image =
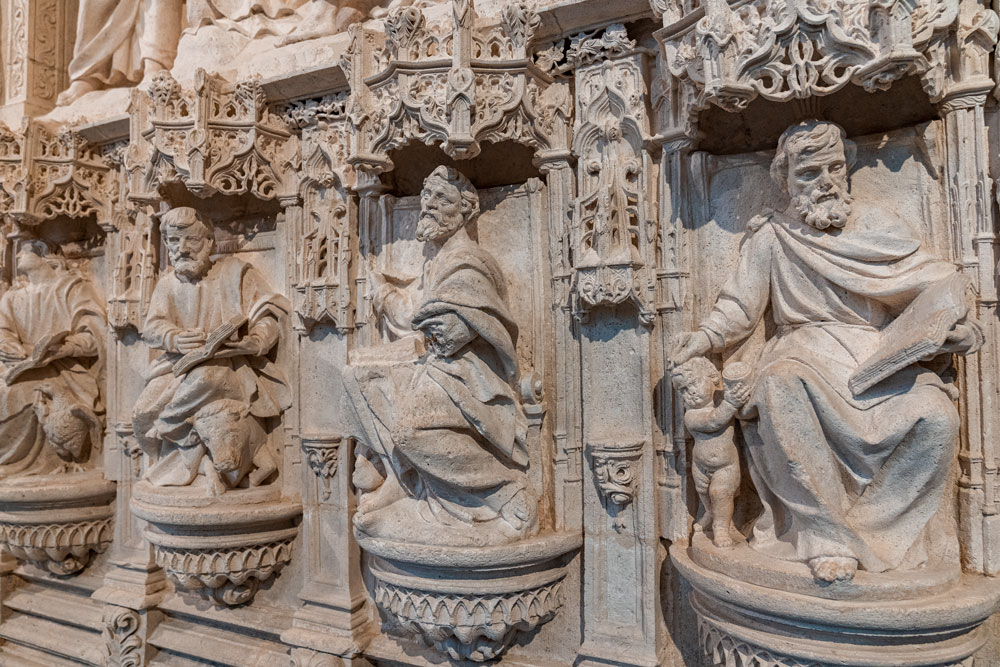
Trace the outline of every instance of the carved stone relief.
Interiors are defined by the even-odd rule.
[[[1000,18],[984,0],[679,0],[569,1],[450,0],[132,0],[0,1],[0,664],[195,665],[314,667],[488,663],[526,667],[625,665],[964,665],[997,663],[1000,554],[996,219],[999,120],[994,69]]]

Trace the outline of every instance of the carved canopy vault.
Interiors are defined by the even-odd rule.
[[[852,83],[870,92],[885,90],[904,76],[918,75],[932,103],[988,92],[993,87],[989,75],[989,59],[1000,23],[994,11],[975,3],[952,0],[814,2],[810,0],[735,2],[709,0],[694,7],[685,2],[653,2],[654,9],[662,16],[664,26],[656,35],[663,49],[661,66],[663,101],[660,133],[665,141],[695,137],[698,114],[712,104],[732,112],[742,111],[757,97],[779,102],[829,95]]]
[[[473,158],[480,152],[480,142],[514,141],[534,147],[538,159],[566,152],[566,87],[541,70],[532,60],[532,43],[540,21],[538,14],[523,3],[505,4],[499,23],[479,19],[471,1],[454,2],[451,23],[430,23],[416,6],[394,10],[387,18],[384,32],[357,26],[351,27],[351,43],[343,63],[352,91],[347,112],[353,131],[349,163],[374,175],[392,169],[389,153],[411,141],[439,144],[448,155],[457,158]]]

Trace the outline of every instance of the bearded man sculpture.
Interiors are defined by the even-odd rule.
[[[105,336],[105,311],[91,281],[68,270],[63,259],[54,248],[41,239],[22,240],[16,259],[17,272],[26,280],[7,291],[0,300],[0,359],[6,366],[0,384],[0,479],[81,469],[90,462],[91,452],[100,446],[104,421],[104,406],[101,393]]]
[[[464,546],[483,546],[508,543],[537,531],[537,502],[527,483],[526,419],[517,395],[519,370],[516,352],[517,328],[507,307],[505,279],[495,259],[471,238],[468,228],[479,216],[478,194],[466,177],[450,167],[439,167],[424,182],[417,239],[440,248],[425,268],[423,296],[411,319],[413,329],[423,333],[427,350],[415,350],[413,337],[354,354],[344,376],[346,434],[357,439],[361,448],[353,480],[362,494],[354,524],[361,534],[404,542]]]
[[[741,415],[750,472],[764,507],[752,531],[751,546],[771,557],[807,563],[820,582],[852,579],[858,567],[873,572],[922,567],[940,556],[942,535],[932,528],[947,509],[943,501],[954,459],[960,418],[950,396],[955,389],[930,368],[947,355],[973,353],[982,343],[982,332],[964,305],[965,284],[955,265],[932,256],[905,224],[886,211],[853,205],[847,182],[855,148],[838,125],[810,120],[788,128],[780,138],[770,173],[792,199],[787,210],[754,219],[736,268],[698,332],[681,335],[671,354],[675,365],[708,352],[723,352],[749,337],[770,309],[777,332],[765,343],[756,362],[751,396]],[[872,383],[859,382],[859,370],[900,336],[891,324],[899,317],[918,323],[937,322],[944,332],[932,346],[905,348],[904,353],[919,355],[900,364],[905,354],[886,357]]]
[[[249,264],[229,255],[213,262],[214,236],[212,223],[194,208],[180,207],[161,215],[161,230],[172,268],[156,283],[142,334],[150,347],[164,351],[148,373],[147,385],[137,400],[132,422],[138,443],[152,461],[144,477],[156,486],[204,485],[215,494],[232,487],[263,484],[277,468],[262,448],[263,429],[236,429],[225,425],[241,419],[265,419],[278,416],[290,406],[290,393],[282,372],[268,356],[279,340],[279,320],[290,310],[286,300],[272,291],[262,274]],[[220,346],[187,370],[177,364],[185,355],[205,349],[208,337],[228,322],[240,323]]]

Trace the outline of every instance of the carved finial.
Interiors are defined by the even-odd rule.
[[[180,96],[181,92],[180,84],[172,77],[169,71],[165,70],[161,70],[154,75],[148,90],[151,99],[159,106],[164,106],[170,103],[174,99]]]
[[[385,30],[387,38],[387,45],[394,56],[399,57],[400,52],[404,54],[412,43],[415,37],[424,27],[426,20],[423,13],[417,8],[412,6],[394,9],[385,20]]]
[[[510,38],[515,47],[522,48],[527,52],[530,48],[534,35],[541,23],[540,15],[523,2],[504,6],[501,16],[504,33]]]

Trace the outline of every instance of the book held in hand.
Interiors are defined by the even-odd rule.
[[[8,386],[15,382],[21,375],[30,370],[44,366],[49,360],[45,358],[64,342],[71,332],[67,331],[61,331],[44,337],[34,346],[30,355],[25,359],[15,363],[9,367],[4,377],[5,382]]]
[[[202,348],[187,353],[172,365],[172,371],[175,376],[180,376],[201,363],[215,356],[226,340],[236,333],[248,321],[246,316],[238,315],[224,323],[211,332]]]
[[[941,283],[929,287],[916,297],[900,315],[882,331],[881,343],[875,353],[862,363],[849,380],[849,389],[857,396],[904,368],[932,356],[942,348],[952,327],[964,318],[969,310],[964,296],[968,285],[967,279],[959,273]]]

